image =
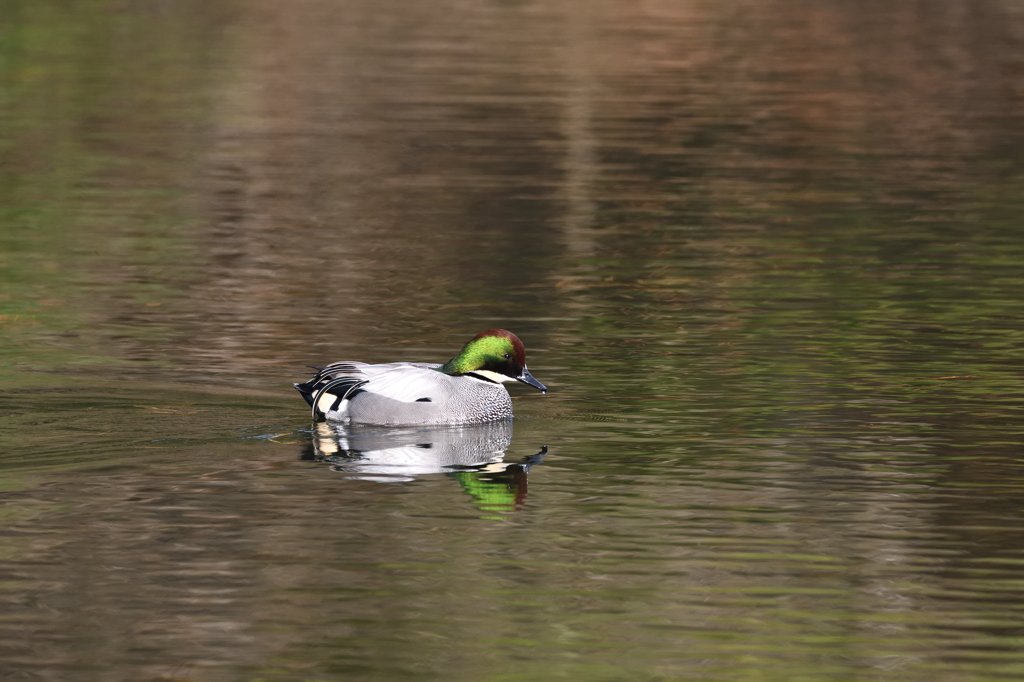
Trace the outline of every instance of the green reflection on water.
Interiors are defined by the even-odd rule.
[[[158,12],[154,6],[99,0],[69,4],[3,0],[0,33],[0,207],[0,322],[4,339],[0,352],[0,369],[6,381],[16,381],[22,371],[72,371],[89,366],[118,365],[126,358],[116,339],[131,339],[148,346],[165,342],[175,333],[158,322],[159,307],[183,294],[197,250],[185,239],[194,228],[193,207],[184,199],[202,142],[201,127],[209,107],[205,87],[212,58],[211,41],[217,35],[217,9],[201,10],[199,3],[176,3]],[[158,362],[159,352],[148,357]]]

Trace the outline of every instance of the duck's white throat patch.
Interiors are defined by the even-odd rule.
[[[477,376],[496,383],[503,383],[515,381],[515,379],[511,377],[495,372],[487,370],[475,370],[468,373],[468,374]]]

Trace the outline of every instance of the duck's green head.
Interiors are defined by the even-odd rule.
[[[470,374],[497,383],[512,381],[521,381],[546,393],[546,387],[532,376],[526,366],[525,349],[519,338],[507,330],[497,329],[482,332],[468,342],[457,356],[438,369],[444,373],[452,375]]]

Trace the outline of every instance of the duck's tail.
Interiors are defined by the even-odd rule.
[[[310,368],[318,370],[317,374],[311,379],[305,382],[292,384],[300,393],[304,400],[311,406],[313,405],[314,396],[317,390],[318,383],[322,380],[325,368],[316,366],[309,366]]]

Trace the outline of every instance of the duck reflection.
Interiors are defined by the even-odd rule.
[[[421,475],[443,473],[458,481],[482,511],[511,511],[520,507],[526,498],[528,473],[531,467],[541,462],[547,449],[514,462],[505,461],[505,454],[512,441],[512,419],[462,426],[389,428],[319,422],[315,424],[311,441],[302,458],[329,463],[333,469],[358,479],[382,482],[410,481]]]

